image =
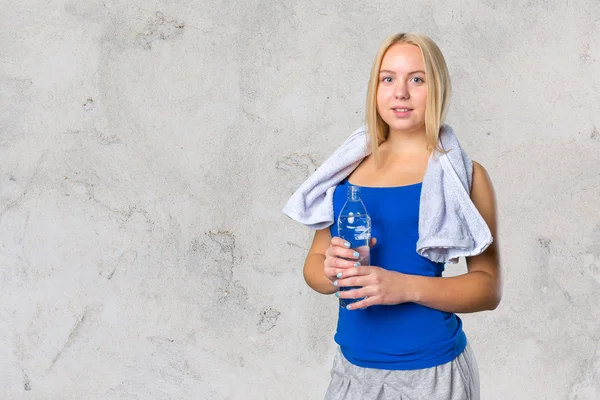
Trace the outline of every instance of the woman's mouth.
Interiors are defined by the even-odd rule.
[[[405,117],[409,116],[411,112],[414,109],[406,108],[392,108],[392,110],[395,116],[400,117]]]

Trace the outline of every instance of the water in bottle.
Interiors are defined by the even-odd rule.
[[[359,253],[358,259],[352,259],[352,261],[358,261],[363,266],[370,265],[370,248],[369,243],[371,235],[371,220],[361,199],[361,194],[360,187],[348,185],[347,199],[339,215],[337,223],[338,225],[338,236],[350,243],[350,248]],[[340,299],[340,306],[345,307],[361,299]],[[356,289],[361,287],[340,287],[340,291]]]

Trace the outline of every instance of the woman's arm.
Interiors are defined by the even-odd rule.
[[[443,311],[455,313],[464,313],[495,309],[500,302],[502,291],[498,245],[495,193],[490,179],[485,169],[479,164],[474,162],[471,199],[488,225],[494,241],[482,254],[467,258],[468,273],[454,277],[428,277],[399,273],[372,266],[360,267],[349,273],[344,273],[337,285],[344,286],[363,286],[362,289],[340,292],[342,298],[360,298],[368,295],[368,299],[353,303],[352,308],[362,308],[377,304],[397,304],[405,302],[413,302]]]
[[[329,227],[324,229],[315,231],[315,233],[311,247],[305,261],[303,272],[306,283],[314,290],[323,294],[334,294],[338,289],[333,284],[332,280],[327,277],[324,272],[324,265],[326,258],[326,252],[332,239]]]
[[[454,277],[435,278],[416,276],[407,276],[406,284],[413,287],[414,302],[433,308],[448,312],[464,313],[495,309],[500,302],[502,295],[502,286],[498,248],[498,243],[495,194],[492,183],[486,171],[480,164],[473,162],[473,181],[471,193],[471,199],[487,224],[494,239],[493,243],[482,253],[476,256],[466,258],[468,273]]]

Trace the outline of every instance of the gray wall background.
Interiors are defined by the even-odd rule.
[[[313,234],[279,212],[290,193],[361,123],[370,64],[382,39],[397,31],[418,31],[433,37],[445,53],[455,88],[448,119],[472,158],[487,167],[497,190],[505,299],[496,311],[461,316],[479,362],[483,399],[600,399],[600,67],[600,3],[596,0],[509,0],[392,2],[248,1],[3,0],[0,31],[0,399],[316,399],[323,397],[334,352],[336,298],[315,294],[304,284],[301,267]],[[465,272],[464,263],[449,268],[449,275]]]

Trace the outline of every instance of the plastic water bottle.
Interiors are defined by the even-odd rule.
[[[368,214],[365,206],[361,199],[361,194],[360,187],[349,185],[347,193],[347,199],[339,215],[337,223],[338,229],[338,236],[350,243],[350,248],[359,253],[359,259],[351,259],[351,261],[358,261],[363,266],[370,265],[370,248],[369,244],[371,236],[371,220]],[[345,299],[339,298],[340,306],[344,307],[362,299]],[[356,289],[361,287],[340,287],[340,291]]]

